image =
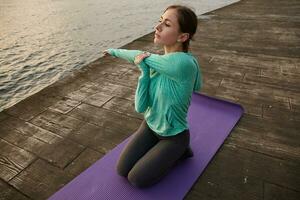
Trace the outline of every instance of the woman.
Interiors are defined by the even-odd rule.
[[[165,10],[159,21],[159,23],[155,28],[155,34],[154,43],[162,45],[165,51],[165,55],[152,54],[138,50],[110,49],[104,51],[104,55],[109,55],[125,59],[137,65],[142,72],[139,78],[135,98],[135,108],[137,112],[144,113],[144,119],[141,125],[123,150],[116,166],[118,174],[122,176],[127,177],[131,184],[138,187],[146,187],[158,182],[179,160],[193,156],[193,154],[189,146],[190,136],[187,120],[187,113],[193,91],[199,91],[202,86],[201,73],[197,60],[188,51],[189,43],[196,31],[197,27],[197,17],[192,10],[184,6],[176,5],[172,5]]]

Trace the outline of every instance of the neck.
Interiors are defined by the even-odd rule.
[[[166,46],[165,44],[164,48],[165,54],[166,54],[174,52],[183,52],[182,44],[181,43],[177,43],[171,46]]]

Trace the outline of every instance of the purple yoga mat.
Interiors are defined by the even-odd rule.
[[[141,189],[134,187],[128,182],[126,178],[120,176],[116,173],[115,166],[121,151],[132,135],[126,139],[103,157],[79,175],[48,199],[53,200],[137,200],[164,200],[169,199],[176,200],[183,199],[184,197],[204,170],[225,139],[229,134],[243,113],[243,109],[240,105],[218,99],[201,94],[193,93],[192,100],[188,114],[188,118],[191,137],[191,147],[194,153],[194,157],[185,160],[180,163],[171,169],[167,175],[158,183],[150,187]]]

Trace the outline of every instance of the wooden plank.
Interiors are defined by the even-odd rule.
[[[26,196],[8,184],[0,179],[0,199],[3,200],[30,200],[30,198]]]
[[[300,196],[300,192],[299,191],[295,191],[278,185],[267,183],[269,182],[265,182],[264,185],[264,199],[267,200],[280,200],[284,199],[293,200],[299,200]]]
[[[72,141],[61,137],[62,136],[52,134],[51,136],[56,136],[49,141],[44,141],[38,138],[36,132],[34,136],[32,133],[26,133],[26,131],[21,132],[15,129],[11,129],[4,132],[0,136],[1,138],[10,143],[36,155],[37,156],[46,160],[50,163],[61,168],[65,167],[68,163],[72,161],[82,151],[84,147],[83,146]],[[47,133],[46,130],[42,132]],[[59,149],[59,151],[56,150]]]
[[[64,97],[64,98],[51,106],[48,108],[54,110],[54,111],[59,112],[63,114],[65,114],[69,112],[77,106],[80,105],[81,102],[75,100],[69,99]]]
[[[296,92],[300,92],[300,81],[299,77],[297,78],[288,77],[284,76],[279,76],[275,74],[274,73],[272,77],[260,76],[255,75],[246,73],[244,78],[244,82],[245,81],[255,82],[261,85],[271,86],[272,87],[276,86],[276,88],[286,89],[293,90]]]
[[[236,127],[226,142],[236,146],[265,154],[278,158],[289,160],[296,161],[300,159],[300,143],[298,139],[299,136],[297,127],[294,126],[293,123],[288,123],[284,121],[280,124],[276,121],[272,120],[268,120],[251,116],[252,115],[245,114]]]
[[[264,186],[264,182],[268,182],[274,184],[279,185],[290,190],[294,190],[299,191],[299,171],[297,170],[299,167],[299,163],[286,161],[255,152],[242,149],[230,144],[224,144],[210,163],[203,174],[199,178],[197,182],[189,193],[186,199],[193,199],[194,196],[205,198],[220,199],[263,199]]]
[[[52,110],[48,110],[43,113],[39,115],[31,120],[31,123],[46,130],[50,131],[63,137],[66,137],[67,135],[72,133],[72,131],[77,129],[87,122],[85,122],[71,117],[70,117],[54,111]]]
[[[121,114],[126,115],[130,117],[133,117],[143,119],[143,115],[139,113],[136,112],[135,109],[134,101],[133,100],[129,100],[124,98],[115,97],[113,98],[107,102],[105,104],[103,107],[104,108]]]
[[[185,199],[189,200],[198,199],[223,199],[227,200],[236,199],[259,200],[263,200],[263,182],[260,177],[254,176],[249,168],[249,163],[256,154],[246,151],[238,149],[228,145],[223,145],[221,148],[210,162],[210,164],[206,168],[203,174],[199,178],[196,183],[188,194]]]
[[[127,116],[112,112],[102,108],[100,108],[86,104],[82,104],[76,108],[69,113],[68,115],[81,121],[85,121],[93,124],[98,126],[110,129],[111,128],[115,128],[121,130],[125,133],[129,131],[130,132],[132,132],[136,130],[139,126],[141,122],[141,120],[140,119],[132,118]]]
[[[0,122],[4,120],[10,116],[8,115],[4,112],[0,112]]]
[[[77,175],[81,173],[95,162],[100,159],[105,155],[102,153],[100,153],[89,148],[86,148],[82,153],[67,166],[64,170],[65,171],[72,174]]]
[[[268,118],[275,119],[279,121],[283,120],[284,121],[298,121],[299,124],[300,118],[300,113],[296,112],[293,110],[283,108],[279,108],[270,106],[263,106],[263,116],[264,118]]]
[[[45,96],[36,94],[22,101],[14,106],[4,111],[8,114],[19,118],[23,120],[28,121],[35,117],[37,115],[43,112],[47,109],[47,107],[54,103],[58,101],[61,97],[57,96],[53,96],[47,95]],[[36,106],[31,106],[34,105]]]
[[[53,193],[62,187],[71,180],[74,176],[65,172],[61,169],[55,167],[45,161],[38,159],[31,165],[11,180],[8,183],[20,191],[33,199],[46,199]]]
[[[128,136],[134,132],[132,132],[126,131],[122,129],[118,129],[113,127],[105,127],[107,128],[100,127],[96,125],[88,123],[86,123],[78,129],[72,132],[67,138],[86,147],[88,147],[94,150],[104,154],[110,151],[111,150],[118,144]]]
[[[0,139],[0,178],[5,181],[8,181],[14,177],[18,174],[35,160],[36,158],[34,155],[24,150],[13,145],[2,139]]]

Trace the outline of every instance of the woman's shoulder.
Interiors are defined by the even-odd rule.
[[[181,65],[198,65],[198,63],[197,59],[192,53],[188,52],[174,52],[176,53],[172,53],[168,56],[170,56],[170,59],[174,60],[177,63]]]

